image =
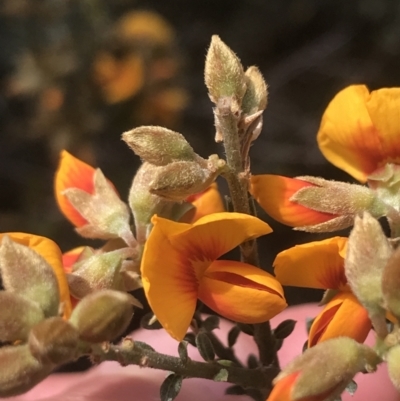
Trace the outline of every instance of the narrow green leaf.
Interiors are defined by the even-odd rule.
[[[230,348],[234,346],[236,342],[241,331],[239,327],[237,326],[233,326],[231,330],[229,331],[228,336],[228,345]]]
[[[275,328],[273,332],[276,339],[281,340],[282,340],[288,337],[293,331],[297,322],[294,320],[289,319],[282,322]]]
[[[209,332],[215,329],[219,328],[220,319],[218,316],[212,315],[208,317],[207,317],[205,321],[203,322],[202,326],[205,330]]]
[[[178,353],[181,360],[184,365],[187,363],[189,358],[187,349],[188,343],[187,341],[181,341],[178,346]]]
[[[175,399],[179,393],[181,389],[183,378],[182,376],[175,374],[170,374],[164,381],[161,386],[160,389],[160,395],[161,401],[171,401]]]
[[[210,339],[207,334],[208,333],[202,332],[197,335],[195,339],[197,348],[198,348],[200,354],[205,361],[213,361],[215,358],[215,353],[214,348]]]

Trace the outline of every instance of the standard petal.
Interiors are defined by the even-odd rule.
[[[361,343],[364,342],[371,328],[371,322],[368,316],[367,310],[363,307],[352,293],[348,292],[344,292],[337,295],[331,300],[314,320],[309,333],[308,347],[312,347],[318,343],[329,339],[342,336],[349,337]]]
[[[143,287],[149,304],[160,323],[171,336],[179,341],[183,339],[189,327],[194,314],[197,300],[197,283],[192,264],[187,262],[184,258],[185,254],[181,254],[172,247],[168,236],[169,232],[181,232],[191,226],[183,223],[177,223],[154,216],[153,221],[154,226],[145,244],[141,265]]]
[[[225,210],[220,193],[219,194],[217,183],[213,182],[208,189],[199,194],[193,195],[186,200],[187,202],[191,202],[196,209],[195,213],[191,221],[195,222],[204,216],[214,213],[224,212]]]
[[[331,163],[345,171],[361,182],[365,182],[368,175],[387,162],[398,162],[400,151],[400,118],[398,112],[400,105],[400,89],[396,88],[376,90],[370,93],[367,87],[363,85],[354,85],[346,88],[337,94],[328,106],[323,116],[317,138],[320,150]]]
[[[263,209],[274,219],[284,224],[294,227],[300,227],[319,224],[335,218],[337,215],[317,211],[303,206],[290,200],[294,194],[303,188],[315,186],[313,184],[299,179],[286,177],[277,175],[255,175],[251,177],[251,183],[250,192]]]
[[[68,220],[77,227],[87,224],[87,222],[77,210],[71,204],[63,193],[66,189],[73,188],[78,188],[90,194],[94,193],[94,186],[93,177],[95,172],[94,168],[71,155],[66,151],[64,150],[61,152],[59,165],[55,177],[55,194],[58,205],[61,211]]]
[[[295,246],[279,253],[275,259],[274,264],[276,278],[282,285],[301,287],[327,289],[341,289],[345,287],[347,282],[344,271],[344,263],[345,249],[347,242],[347,238],[339,237],[334,237],[325,240],[313,242]]]
[[[287,305],[283,293],[283,289],[277,280],[271,275],[263,270],[248,264],[235,261],[231,261],[220,260],[212,263],[199,282],[198,298],[209,307],[226,318],[239,322],[246,323],[259,323],[267,321],[282,311]]]
[[[0,234],[0,243],[3,236],[6,235],[15,242],[29,247],[42,256],[49,264],[52,267],[57,279],[60,295],[60,300],[63,304],[64,310],[64,317],[67,318],[71,315],[71,307],[68,283],[64,271],[62,261],[62,255],[60,250],[56,243],[47,238],[31,234],[14,232],[16,233],[6,233]]]
[[[270,226],[256,217],[244,214],[223,212],[224,213],[215,213],[201,218],[191,226],[183,223],[174,223],[164,219],[158,219],[162,223],[165,231],[169,237],[172,245],[175,249],[193,260],[207,260],[212,261],[244,242],[272,232]],[[174,234],[175,227],[178,227],[183,224],[181,231]]]

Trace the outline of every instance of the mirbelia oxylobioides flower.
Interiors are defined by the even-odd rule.
[[[334,401],[344,391],[357,372],[373,372],[382,361],[387,359],[392,382],[400,389],[400,373],[398,361],[400,338],[397,322],[400,317],[398,236],[400,229],[399,176],[399,121],[400,90],[384,89],[371,93],[363,86],[352,86],[339,93],[325,111],[318,136],[319,146],[328,159],[368,186],[334,182],[312,177],[251,176],[249,150],[262,131],[262,113],[267,105],[267,86],[258,68],[253,66],[245,70],[237,56],[215,35],[206,57],[205,80],[214,109],[216,141],[222,143],[226,157],[211,155],[207,158],[200,157],[181,134],[159,126],[137,127],[121,136],[143,163],[133,178],[127,203],[121,199],[116,188],[101,172],[63,150],[55,180],[55,195],[60,209],[82,237],[103,240],[104,244],[97,249],[82,245],[63,254],[51,240],[27,234],[6,233],[0,240],[0,269],[5,290],[0,292],[2,307],[0,316],[0,396],[5,397],[25,392],[42,380],[57,366],[87,354],[96,363],[109,360],[172,372],[161,385],[160,400],[173,400],[178,394],[184,379],[194,377],[232,383],[231,393],[247,394],[257,400],[280,401]],[[294,320],[284,321],[272,330],[269,320],[287,307],[281,284],[325,289],[325,308],[312,324],[306,351],[281,371],[277,352],[294,328]],[[349,238],[336,237],[291,248],[278,254],[274,263],[276,278],[260,267],[256,239],[272,232],[271,227],[256,217],[251,195],[277,220],[306,231],[329,232],[354,225]],[[130,321],[134,308],[143,306],[130,292],[142,290],[151,309],[143,324],[148,328],[164,328],[177,342],[179,357],[164,355],[143,342],[125,338],[119,345],[111,342],[123,334]],[[234,344],[241,331],[253,337],[259,355],[246,367],[235,357]],[[218,328],[218,315],[233,321],[227,347],[213,333]],[[226,179],[229,189],[226,212],[215,181],[219,177]],[[372,325],[378,339],[375,349],[362,344]],[[188,343],[198,348],[204,362],[192,361],[187,354]],[[386,237],[377,219],[386,216],[391,228],[391,238]],[[240,246],[240,260],[231,260],[224,254]],[[204,305],[217,315],[204,318],[199,312]],[[386,316],[396,324],[386,325]]]

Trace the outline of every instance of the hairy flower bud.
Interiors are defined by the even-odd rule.
[[[24,344],[25,345],[11,346],[4,346],[0,348],[0,397],[10,397],[25,393],[49,375],[54,367],[53,365],[44,365],[31,355],[28,345]]]
[[[11,240],[8,236],[4,236],[1,242],[0,249],[0,270],[4,286],[6,290],[20,295],[37,303],[43,311],[45,316],[55,316],[58,312],[60,299],[57,279],[52,268],[46,260],[36,252],[28,247],[17,243]]]
[[[360,217],[356,216],[355,220],[354,227],[349,237],[345,262],[345,273],[349,284],[357,298],[365,307],[368,310],[370,317],[378,336],[384,337],[387,333],[385,321],[385,312],[383,308],[382,278],[383,270],[387,263],[392,253],[392,248],[381,227],[378,221],[366,212]]]
[[[134,246],[136,242],[130,229],[130,219],[129,210],[126,204],[120,200],[120,199],[111,183],[105,178],[101,170],[97,169],[93,177],[94,185],[94,193],[92,194],[78,188],[68,188],[63,193],[76,210],[82,215],[88,223],[75,229],[84,237],[91,238],[109,239],[121,237],[129,245]]]
[[[67,275],[68,282],[70,287],[70,291],[73,296],[78,299],[82,299],[91,292],[103,289],[114,289],[119,290],[124,289],[123,278],[120,273],[123,261],[135,254],[131,248],[122,248],[117,250],[93,255],[74,264],[74,268],[73,272]]]
[[[208,89],[211,100],[216,104],[222,99],[228,97],[232,97],[231,112],[238,112],[244,95],[246,90],[246,82],[243,68],[239,59],[234,53],[218,36],[214,35],[211,40],[211,44],[206,57],[205,72],[205,82]]]
[[[267,98],[268,94],[267,85],[259,69],[255,66],[252,66],[247,69],[245,73],[246,85],[246,91],[242,103],[242,108],[243,112],[249,115],[265,109],[267,105]]]
[[[35,302],[25,298],[18,294],[4,291],[0,291],[0,342],[6,342],[23,341],[27,339],[30,329],[39,322],[45,318],[42,310],[39,305]]]
[[[400,345],[396,345],[389,349],[389,350],[386,356],[386,358],[388,369],[389,376],[391,381],[397,390],[400,391]]]
[[[163,167],[160,167],[149,184],[150,192],[172,201],[181,202],[192,195],[203,191],[207,189],[225,167],[225,162],[217,157],[210,156],[208,163],[204,166],[196,162],[175,162]]]
[[[29,348],[33,356],[43,364],[50,364],[57,365],[65,363],[74,359],[78,356],[78,350],[77,352],[79,337],[77,330],[68,322],[59,317],[53,317],[42,321],[32,328],[28,341]]]
[[[116,337],[124,332],[130,322],[133,312],[133,304],[137,305],[137,301],[133,297],[126,293],[110,290],[101,290],[88,295],[78,304],[71,315],[70,322],[79,331],[79,336],[82,340],[94,343],[113,340]]]
[[[183,135],[165,128],[156,126],[143,126],[134,129],[123,134],[122,138],[128,145],[142,160],[158,166],[163,166],[176,161],[194,161],[197,156],[193,149],[183,136]]]
[[[400,247],[398,247],[393,253],[389,259],[383,270],[382,277],[382,292],[385,306],[400,322]]]
[[[314,347],[308,349],[301,355],[296,358],[283,369],[274,380],[275,385],[267,401],[290,400],[290,401],[307,399],[320,400],[332,400],[341,394],[354,376],[357,373],[365,370],[369,372],[374,371],[380,359],[374,350],[351,339],[346,337],[338,337],[318,344]]]

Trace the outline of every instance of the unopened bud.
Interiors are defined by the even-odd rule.
[[[0,291],[0,342],[8,342],[23,341],[27,339],[30,329],[36,324],[45,318],[42,310],[37,303],[23,297],[17,294],[5,291]]]
[[[393,253],[390,257],[388,261],[383,270],[382,277],[382,290],[385,306],[400,322],[400,256],[400,248],[398,247]]]
[[[210,157],[208,165],[202,166],[196,162],[176,162],[160,168],[150,184],[150,192],[158,195],[169,200],[180,202],[192,195],[203,191],[208,188],[225,167],[225,162],[221,159]]]
[[[28,345],[24,344],[25,345],[11,346],[4,346],[0,348],[0,397],[9,397],[18,395],[26,392],[40,382],[49,375],[54,367],[53,365],[44,365],[31,355]]]
[[[347,253],[345,261],[345,273],[351,288],[358,299],[366,308],[370,315],[371,320],[378,335],[379,336],[386,336],[385,312],[383,308],[382,276],[384,267],[385,267],[392,253],[392,248],[378,221],[372,217],[369,213],[365,212],[362,217],[356,216],[353,230],[350,235],[347,246]]]
[[[400,391],[400,345],[395,345],[389,350],[386,356],[386,358],[388,369],[389,376],[391,381],[397,390]]]
[[[267,105],[267,100],[268,92],[266,83],[259,69],[255,66],[252,66],[247,69],[245,73],[246,83],[246,90],[245,94],[243,98],[242,105],[243,112],[249,115],[265,109]]]
[[[107,180],[104,176],[101,170],[97,169],[94,175],[94,193],[92,194],[77,188],[69,188],[63,193],[76,210],[81,214],[88,223],[76,229],[82,236],[89,238],[109,239],[121,237],[129,245],[134,246],[136,242],[130,229],[130,219],[129,210],[126,204],[121,201],[114,188]]]
[[[316,399],[320,400],[333,399],[340,395],[353,378],[355,374],[365,370],[369,372],[376,370],[377,364],[382,362],[374,350],[351,339],[346,337],[338,337],[318,344],[314,347],[308,349],[302,354],[289,363],[275,379],[275,386],[268,399],[270,401],[281,400],[280,395],[284,393],[289,400]]]
[[[143,126],[124,133],[121,137],[135,153],[144,161],[159,166],[163,166],[170,163],[178,161],[191,161],[195,160],[197,156],[190,145],[182,135],[178,133],[162,127],[154,126]]]
[[[78,355],[77,346],[78,348],[79,336],[77,330],[68,322],[59,317],[53,317],[42,321],[32,328],[28,339],[29,348],[33,356],[43,364],[48,364],[59,365],[75,359]]]
[[[133,312],[132,304],[134,302],[129,294],[117,291],[107,290],[97,291],[85,297],[76,307],[73,311],[69,322],[78,330],[80,338],[85,341],[96,343],[112,340],[124,332],[130,322]]]
[[[118,290],[123,289],[123,279],[120,273],[123,261],[133,255],[133,250],[130,248],[123,248],[114,251],[96,254],[75,264],[73,273],[68,274],[67,277],[71,293],[76,299],[81,299],[90,293],[96,291],[103,289],[114,289]]]
[[[45,316],[52,316],[57,315],[59,308],[59,286],[55,275],[53,269],[43,257],[33,250],[26,246],[17,243],[11,240],[8,236],[4,236],[0,246],[0,271],[4,286],[6,290],[20,295],[37,303],[42,310]]]
[[[242,100],[246,90],[246,82],[243,68],[240,61],[236,55],[218,36],[214,35],[211,40],[211,44],[206,57],[205,72],[205,82],[208,89],[211,100],[216,104],[221,98],[230,97],[233,99],[232,104],[232,112],[239,111]]]

